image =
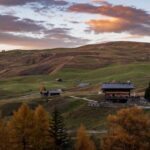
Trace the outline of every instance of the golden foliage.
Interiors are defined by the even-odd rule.
[[[39,90],[40,88],[40,92],[46,91],[45,85],[43,84],[41,84]]]
[[[107,135],[103,138],[102,143],[103,150],[150,150],[150,120],[148,116],[144,114],[143,110],[139,108],[135,107],[131,108],[128,108],[118,111],[116,115],[111,115],[108,117],[109,125],[109,129]]]
[[[50,118],[48,114],[44,109],[42,106],[38,106],[35,111],[34,114],[34,126],[33,141],[32,141],[34,149],[37,150],[41,150],[50,149],[52,144],[52,140],[49,134]]]
[[[33,113],[30,109],[27,104],[23,104],[16,113],[15,111],[14,114],[10,121],[9,120],[8,127],[10,135],[10,141],[12,145],[11,149],[23,150],[28,150],[32,147],[31,143],[31,139],[33,132]]]
[[[94,142],[92,141],[86,131],[85,127],[82,125],[81,125],[77,132],[77,139],[75,147],[75,150],[96,150]]]
[[[1,120],[0,123],[0,150],[9,150],[10,146],[11,146],[10,143],[9,139],[9,135],[7,127],[7,125],[8,124],[4,123],[5,122]]]

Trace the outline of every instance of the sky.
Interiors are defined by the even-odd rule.
[[[42,49],[62,47],[77,47],[83,45],[108,42],[111,41],[129,41],[146,42],[150,42],[150,0],[0,0],[0,50],[25,49]]]

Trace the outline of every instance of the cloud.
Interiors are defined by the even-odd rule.
[[[54,28],[50,30],[49,29],[46,33],[45,31],[45,36],[41,38],[37,37],[31,37],[23,35],[16,35],[9,33],[4,32],[0,32],[0,44],[10,45],[22,47],[24,49],[41,49],[48,48],[65,47],[70,47],[83,45],[88,42],[89,42],[89,40],[81,38],[78,38],[68,34],[69,29],[67,28]]]
[[[43,5],[65,5],[68,3],[66,1],[62,0],[0,0],[0,5],[7,6],[11,6],[24,5],[30,3],[39,3]]]
[[[87,22],[90,26],[91,28],[97,32],[122,32],[120,31],[128,30],[128,28],[131,28],[130,23],[124,20],[120,19],[112,19],[108,20],[91,20]]]
[[[87,23],[90,27],[93,30],[98,33],[101,32],[128,32],[132,34],[149,35],[150,35],[150,14],[143,10],[131,7],[124,6],[120,5],[115,6],[111,5],[96,6],[88,4],[75,4],[71,6],[70,6],[68,10],[72,12],[84,13],[97,14],[98,14],[109,17],[108,19],[90,20]]]
[[[0,27],[0,31],[3,32],[31,32],[35,33],[33,32],[38,32],[46,30],[46,28],[41,25],[41,22],[36,22],[30,19],[20,19],[19,17],[8,15],[0,15],[0,21],[1,19]]]
[[[91,0],[92,2],[99,3],[105,5],[110,5],[110,3],[105,0]]]
[[[0,21],[1,19],[0,28],[0,44],[13,45],[20,46],[24,47],[28,49],[33,48],[39,48],[37,49],[44,48],[63,47],[68,47],[77,46],[85,44],[88,40],[86,39],[78,38],[71,35],[70,34],[70,28],[56,28],[53,26],[48,26],[52,29],[44,27],[42,24],[46,22],[39,21],[35,21],[30,19],[22,19],[16,16],[6,15],[0,15]],[[33,34],[28,34],[31,33]]]

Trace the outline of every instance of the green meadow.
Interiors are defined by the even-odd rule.
[[[116,112],[119,108],[94,108],[88,107],[87,102],[82,100],[83,99],[76,100],[70,97],[66,94],[63,94],[62,96],[49,98],[49,101],[40,97],[39,90],[40,85],[44,84],[47,89],[60,88],[64,89],[66,93],[71,89],[78,89],[78,92],[81,90],[77,87],[79,83],[83,82],[87,82],[91,83],[91,88],[86,89],[78,94],[79,97],[86,97],[92,99],[98,100],[101,98],[97,95],[92,95],[91,90],[95,87],[97,92],[100,88],[100,84],[104,82],[119,81],[124,82],[129,80],[135,84],[136,88],[136,92],[143,93],[148,84],[150,80],[150,63],[134,63],[136,64],[120,65],[113,65],[103,68],[91,70],[83,69],[85,70],[65,68],[61,70],[54,75],[44,75],[28,76],[24,76],[2,79],[0,81],[0,107],[3,115],[7,116],[11,115],[14,110],[18,109],[22,102],[26,102],[33,108],[40,104],[44,106],[45,109],[51,113],[54,107],[57,106],[61,112],[64,117],[66,125],[68,129],[74,129],[78,128],[81,123],[85,124],[88,129],[92,130],[105,130],[107,123],[107,116]],[[62,78],[64,82],[57,82],[56,79],[58,78]],[[72,90],[72,95],[76,95],[77,93],[76,91]],[[147,110],[147,113],[150,114],[150,110]]]
[[[17,77],[2,79],[0,81],[0,97],[1,99],[6,98],[20,96],[33,93],[34,92],[39,92],[39,88],[43,83],[45,85],[47,89],[56,88],[61,88],[65,90],[77,87],[78,84],[82,82],[87,82],[91,83],[91,87],[100,85],[101,83],[106,82],[116,81],[125,82],[129,80],[135,84],[136,90],[136,91],[143,92],[145,88],[150,80],[150,63],[135,63],[137,64],[117,65],[113,65],[106,67],[98,69],[93,70],[81,69],[83,70],[77,69],[75,69],[65,68],[61,70],[54,75],[44,75],[24,76]],[[62,78],[64,82],[57,82],[55,79],[58,78]]]

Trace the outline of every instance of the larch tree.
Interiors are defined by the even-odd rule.
[[[96,150],[96,148],[94,142],[92,141],[87,133],[87,132],[84,126],[82,125],[81,125],[77,132],[77,135],[76,139],[77,137],[75,145],[75,150]]]
[[[150,150],[150,118],[146,115],[144,113],[142,109],[135,107],[131,107],[133,108],[128,108],[118,111],[116,115],[111,115],[108,117],[109,125],[108,132],[102,140],[102,146],[103,150]]]
[[[38,106],[35,111],[34,114],[34,131],[33,135],[34,135],[32,140],[33,144],[33,149],[36,150],[50,150],[52,147],[52,139],[49,134],[50,118],[48,114],[44,109],[42,106]]]
[[[11,145],[12,145],[11,150],[30,150],[32,147],[31,139],[32,139],[34,123],[33,125],[33,113],[30,109],[27,104],[23,104],[18,110],[19,111],[14,112],[14,114],[10,121],[9,120],[8,127],[10,135],[10,139]]]
[[[57,150],[67,150],[69,147],[69,140],[66,130],[63,120],[63,118],[58,110],[55,108],[52,114],[52,123],[50,125],[50,130],[49,132],[51,137],[53,138],[54,142],[54,149]]]
[[[40,87],[40,92],[46,91],[46,88],[44,84],[41,84]]]
[[[3,120],[0,120],[0,150],[10,150],[10,145],[11,147],[9,139],[9,134],[7,126],[6,122],[5,124]]]

